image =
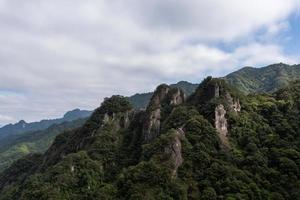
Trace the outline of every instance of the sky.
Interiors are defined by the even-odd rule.
[[[138,92],[152,91],[159,83],[175,83],[182,80],[198,83],[208,75],[219,77],[245,66],[260,67],[279,62],[290,64],[300,64],[300,0],[150,0],[11,0],[0,0],[0,126],[9,123],[13,123],[23,119],[29,122],[43,119],[60,117],[67,111],[76,108],[91,110],[99,106],[103,98],[116,94],[128,96]]]

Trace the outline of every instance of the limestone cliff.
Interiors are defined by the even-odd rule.
[[[173,169],[172,173],[173,177],[176,177],[177,175],[177,168],[181,166],[183,162],[182,151],[182,147],[181,140],[183,136],[184,138],[184,132],[181,128],[177,130],[176,130],[174,139],[171,144],[167,147],[166,148],[166,152],[170,153],[170,159],[173,165]]]
[[[221,104],[215,108],[215,127],[217,131],[219,134],[220,139],[222,143],[225,147],[229,147],[228,136],[227,138],[228,131],[227,120],[225,116],[226,114],[226,110],[225,110],[223,105]]]
[[[208,77],[201,83],[195,93],[189,101],[198,108],[201,114],[208,118],[214,125],[219,135],[223,147],[229,147],[228,134],[229,133],[226,115],[228,112],[232,112],[237,113],[241,111],[241,106],[239,96],[239,94],[232,88],[222,79]]]
[[[151,141],[160,135],[160,131],[162,114],[162,110],[164,107],[171,106],[176,106],[182,104],[185,100],[185,96],[183,92],[179,89],[177,88],[171,88],[164,84],[159,86],[158,86],[145,112],[145,117],[143,127],[143,133],[144,141],[147,142]]]

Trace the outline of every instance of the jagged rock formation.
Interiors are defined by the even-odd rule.
[[[56,163],[62,159],[68,154],[82,150],[92,146],[98,136],[108,127],[112,133],[116,133],[121,129],[127,128],[129,126],[131,114],[134,114],[132,108],[125,98],[121,98],[120,96],[113,96],[110,98],[106,98],[100,107],[96,109],[91,117],[84,126],[75,131],[75,133],[71,132],[67,132],[55,139],[52,146],[46,152],[43,161],[42,170],[48,166]]]
[[[171,90],[170,101],[170,105],[173,105],[174,106],[182,104],[185,100],[185,95],[180,89],[176,88],[172,89]]]
[[[184,131],[180,128],[176,130],[174,139],[172,143],[167,147],[166,147],[165,151],[171,155],[170,157],[171,161],[173,164],[173,169],[172,173],[173,177],[175,177],[177,176],[177,172],[178,168],[182,165],[183,161],[182,151],[182,147],[181,140],[184,136]]]
[[[161,121],[162,115],[162,108],[166,106],[176,106],[182,104],[185,100],[185,96],[183,92],[179,89],[177,88],[171,88],[168,86],[163,84],[163,85],[158,86],[146,110],[146,116],[144,122],[143,128],[143,132],[144,140],[146,143],[151,141],[155,138],[159,136],[160,132]]]
[[[131,111],[126,111],[123,113],[122,114],[114,113],[108,114],[110,113],[105,113],[103,118],[101,127],[102,127],[109,123],[113,123],[115,126],[117,131],[118,130],[121,128],[128,128],[130,121],[129,116],[133,114],[134,111],[133,110]]]
[[[227,136],[228,132],[228,129],[227,120],[225,116],[226,114],[226,110],[225,110],[223,105],[221,104],[215,108],[215,127],[217,131],[219,134],[220,139],[222,143],[225,147],[229,147],[229,144]]]
[[[158,108],[154,110],[149,112],[149,117],[147,117],[144,123],[143,133],[144,137],[144,141],[147,142],[151,141],[152,140],[158,136],[160,132],[160,128],[161,112],[160,108]]]
[[[133,105],[134,108],[139,109],[146,109],[152,97],[154,92],[149,92],[147,93],[138,93],[132,96],[128,97],[129,102]],[[186,96],[190,96],[195,91],[198,86],[198,84],[188,83],[190,82],[184,81],[177,82],[179,83],[169,85],[171,89],[172,88],[178,88],[182,90]]]
[[[221,141],[223,149],[224,148],[230,148],[230,146],[228,138],[228,126],[226,116],[226,109],[224,105],[220,104],[215,107],[215,129],[216,127],[218,134],[219,132],[219,137]],[[220,86],[216,83],[215,90],[215,94],[216,92],[215,98],[219,98],[223,96],[223,100],[224,102],[227,106],[227,111],[229,112],[233,112],[237,113],[241,111],[241,107],[239,99],[234,99],[231,95],[228,90],[224,89],[222,90],[223,94],[220,93]]]
[[[237,93],[234,89],[227,85],[223,79],[208,77],[201,83],[193,96],[189,100],[192,104],[197,105],[201,113],[206,116],[211,120],[219,134],[219,137],[222,143],[222,147],[228,148],[230,146],[228,138],[228,131],[229,133],[226,115],[227,112],[232,112],[237,113],[241,111],[241,106],[239,98]],[[213,112],[208,108],[214,109]]]
[[[225,93],[225,97],[226,103],[228,106],[228,110],[237,113],[241,111],[241,107],[240,102],[238,98],[236,99],[233,98],[228,91]]]

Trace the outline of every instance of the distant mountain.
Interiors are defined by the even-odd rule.
[[[290,65],[279,63],[280,64],[275,64],[260,68],[249,67],[245,67],[235,72],[231,73],[224,77],[226,81],[230,84],[235,86],[239,89],[245,93],[262,92],[269,92],[267,93],[273,92],[281,88],[288,86],[290,82],[294,81],[300,78],[300,65]]]
[[[137,109],[146,108],[146,107],[148,104],[153,94],[153,92],[150,92],[146,93],[138,93],[133,95],[129,97],[128,96],[128,101]]]
[[[142,93],[140,94],[138,93],[132,96],[128,97],[128,101],[134,106],[134,108],[140,109],[141,108],[146,108],[153,94],[153,92],[150,92],[146,93]],[[185,94],[186,96],[190,96],[196,89],[198,86],[198,84],[191,83],[186,81],[181,81],[173,85],[172,83],[170,86],[172,88],[178,88],[182,90]]]
[[[77,119],[89,117],[92,113],[94,111],[83,110],[77,109],[73,109],[75,110],[69,111],[63,115],[62,121],[70,121],[77,120]]]
[[[54,124],[44,130],[35,131],[31,132],[27,132],[23,134],[8,135],[0,141],[0,172],[6,168],[9,167],[12,162],[28,154],[33,153],[43,153],[51,144],[56,136],[61,133],[67,131],[77,128],[83,125],[87,118],[81,118],[76,120],[70,121],[66,121],[60,124]]]
[[[234,86],[244,93],[246,94],[251,93],[257,93],[264,92],[271,93],[281,88],[288,86],[290,82],[300,79],[300,65],[290,65],[279,63],[260,68],[249,67],[245,67],[237,71],[231,73],[224,77],[223,77],[227,83]],[[138,93],[132,96],[128,97],[128,101],[136,108],[146,108],[154,92],[149,92],[147,93]],[[185,81],[181,81],[175,84],[171,84],[170,87],[176,87],[181,89],[187,96],[189,96],[194,92],[199,85]]]
[[[81,109],[76,109],[66,113],[62,118],[54,119],[40,120],[42,121],[36,122],[28,123],[23,120],[22,120],[15,124],[9,124],[1,128],[0,129],[0,140],[7,136],[7,135],[16,134],[20,134],[31,131],[45,130],[49,127],[54,124],[59,124],[63,122],[76,120],[76,119],[89,117],[91,115],[92,111],[80,110]]]

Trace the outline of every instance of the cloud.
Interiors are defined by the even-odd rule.
[[[0,120],[1,122],[0,127],[11,122],[15,120],[13,117],[2,115],[0,115]]]
[[[194,34],[203,39],[216,39],[229,40],[244,35],[264,26],[272,25],[274,22],[278,22],[289,15],[297,6],[297,0],[247,0],[241,1],[237,0],[217,1],[219,0],[201,1],[181,1],[171,0],[159,1],[161,0],[145,1],[131,0],[130,4],[122,0],[124,6],[129,5],[134,9],[129,13],[133,13],[133,16],[140,19],[140,23],[160,29]]]
[[[264,44],[254,43],[249,45],[241,47],[238,48],[234,51],[233,56],[236,60],[240,60],[242,61],[242,65],[254,66],[258,64],[263,65],[267,65],[271,63],[277,63],[281,62],[289,64],[294,64],[299,62],[298,58],[291,56],[285,55],[280,46],[275,45],[271,44]]]
[[[152,91],[156,85],[162,82],[170,83],[181,80],[186,80],[198,82],[207,75],[222,76],[231,71],[245,65],[259,66],[281,61],[291,63],[299,62],[298,58],[292,55],[287,55],[277,40],[282,31],[289,28],[288,17],[299,9],[299,0],[247,0],[243,1],[233,0],[222,1],[214,0],[201,1],[193,0],[153,0],[149,1],[133,0],[117,0],[113,1],[95,0],[50,0],[29,0],[25,1],[11,0],[0,0],[0,95],[0,124],[22,119],[29,121],[45,118],[60,117],[65,111],[78,107],[86,109],[92,109],[98,106],[104,97],[114,94],[130,95],[136,92]]]

